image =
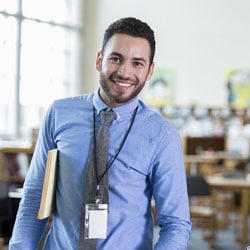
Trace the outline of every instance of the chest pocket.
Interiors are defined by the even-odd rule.
[[[141,181],[145,182],[152,166],[152,160],[155,149],[154,145],[147,142],[146,144],[145,140],[135,141],[134,142],[133,138],[139,138],[137,137],[130,138],[127,143],[121,151],[116,160],[110,170],[112,176],[121,182],[125,184],[131,184],[135,185],[135,182]]]

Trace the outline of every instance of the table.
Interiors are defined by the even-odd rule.
[[[241,196],[241,205],[242,225],[242,230],[240,240],[241,245],[245,248],[248,240],[248,218],[249,214],[250,194],[250,181],[245,179],[226,178],[221,175],[220,176],[216,175],[217,176],[210,176],[206,178],[207,181],[211,187],[212,196],[212,200],[214,204],[215,208],[216,206],[216,196],[218,191],[225,191],[240,192]]]
[[[247,160],[247,157],[228,151],[218,151],[214,152],[204,152],[200,154],[188,155],[184,155],[184,161],[187,173],[192,174],[196,174],[211,175],[225,171],[226,171],[225,167],[220,168],[218,167],[221,162],[228,161],[233,161],[235,165],[238,163],[243,162]]]
[[[13,191],[8,192],[8,197],[10,198],[21,199],[23,195],[23,188],[18,188]]]

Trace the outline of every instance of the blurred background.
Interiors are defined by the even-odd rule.
[[[24,181],[33,151],[39,126],[48,107],[54,99],[93,92],[98,86],[98,75],[95,69],[96,54],[100,50],[103,33],[110,23],[121,17],[133,16],[148,22],[155,32],[156,40],[155,74],[147,84],[140,97],[147,104],[175,125],[182,137],[185,165],[188,176],[202,176],[209,184],[209,195],[213,193],[212,208],[222,211],[227,207],[227,214],[221,214],[216,220],[216,230],[220,230],[213,239],[216,244],[221,231],[229,234],[228,240],[233,238],[232,249],[241,249],[249,244],[250,229],[248,224],[250,201],[249,163],[250,113],[250,17],[249,12],[250,4],[249,0],[160,0],[156,1],[144,0],[53,0],[0,0],[0,161],[1,199],[12,196],[9,203],[17,202],[21,195],[20,190]],[[16,206],[13,211],[13,204],[9,204],[11,211],[9,215],[9,207],[2,209],[3,213],[0,218],[2,236],[11,234],[11,223],[14,219]],[[192,240],[208,241],[208,247],[214,244],[204,236],[197,237],[202,230],[197,222]],[[226,178],[227,183],[221,188],[208,178],[215,176]],[[239,229],[234,223],[243,214],[245,223],[239,222]],[[191,242],[192,249],[200,246]],[[226,245],[216,249],[229,249]],[[227,223],[222,220],[226,215]]]

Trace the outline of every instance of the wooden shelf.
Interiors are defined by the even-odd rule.
[[[22,153],[33,154],[34,151],[34,147],[26,147],[28,148],[24,147],[4,147],[0,148],[0,153],[5,154],[13,154]]]
[[[24,182],[24,178],[23,176],[15,175],[7,175],[4,173],[5,167],[5,157],[12,155],[17,155],[21,153],[27,154],[29,158],[30,161],[31,159],[34,151],[34,147],[21,147],[15,146],[11,147],[9,146],[7,147],[0,147],[0,181],[13,182],[23,183]]]
[[[197,154],[197,150],[208,150],[210,149],[216,151],[224,151],[226,148],[227,140],[226,136],[207,136],[199,137],[183,136],[182,138],[183,146],[183,150],[185,154],[189,154],[194,155],[192,154]]]

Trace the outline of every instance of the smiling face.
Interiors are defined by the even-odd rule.
[[[130,36],[125,34],[114,34],[107,43],[103,54],[99,51],[96,61],[96,67],[100,74],[100,95],[104,102],[110,107],[115,107],[129,102],[137,96],[143,88],[147,80],[149,80],[153,72],[154,64],[150,64],[150,47],[148,41],[143,38]]]

